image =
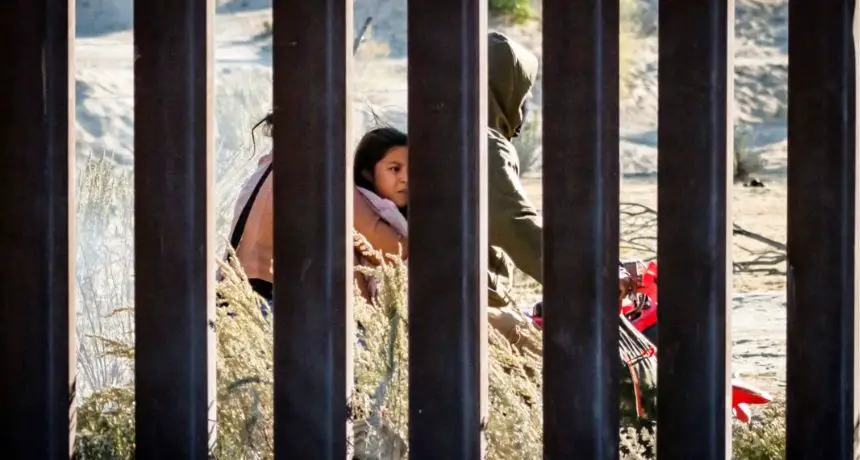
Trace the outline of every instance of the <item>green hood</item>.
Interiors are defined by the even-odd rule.
[[[488,99],[488,126],[497,131],[508,140],[512,138],[516,130],[521,124],[523,120],[522,105],[525,98],[533,86],[538,70],[538,62],[537,57],[521,46],[499,32],[489,32],[488,37],[487,53],[488,57],[489,90]]]

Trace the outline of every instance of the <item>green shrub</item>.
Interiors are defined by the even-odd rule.
[[[491,13],[508,16],[517,21],[524,21],[533,17],[533,12],[531,4],[531,0],[489,0],[489,10]]]

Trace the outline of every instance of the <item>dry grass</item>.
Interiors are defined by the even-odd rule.
[[[230,306],[218,309],[216,321],[218,397],[218,442],[213,456],[230,459],[272,458],[272,326],[260,313],[260,298],[253,293],[240,267],[221,265],[224,279],[216,289]],[[356,381],[351,411],[362,430],[356,438],[362,458],[387,458],[378,454],[402,445],[408,430],[408,320],[406,304],[407,269],[399,259],[394,258],[376,269],[361,268],[365,273],[380,280],[382,288],[378,301],[371,305],[356,297],[354,315],[360,333],[354,359]],[[491,362],[489,367],[491,412],[486,431],[488,442],[487,459],[540,458],[542,445],[541,364],[539,356],[518,350],[494,329],[489,332]],[[105,387],[86,399],[79,409],[79,453],[83,459],[134,458],[133,385]],[[106,353],[133,367],[133,343],[102,338]],[[540,340],[536,328],[522,332]],[[130,314],[131,310],[124,310],[118,314]]]
[[[94,391],[130,382],[132,375],[128,367],[106,354],[103,340],[94,340],[94,336],[120,341],[133,341],[132,317],[115,314],[116,309],[130,307],[134,300],[134,241],[133,188],[134,173],[132,169],[118,166],[108,154],[79,157],[76,189],[77,239],[76,284],[78,347],[78,398],[83,397]],[[248,164],[254,159],[245,151],[241,152],[218,150],[218,161],[221,166],[216,197],[217,233],[224,236],[232,215],[236,186],[248,173]],[[222,241],[215,249],[217,253],[222,253],[225,245]]]
[[[253,292],[239,266],[222,265],[224,279],[216,289],[229,305],[218,309],[216,321],[218,412],[218,442],[212,456],[227,459],[268,459],[273,457],[272,326],[260,313],[261,299]],[[378,301],[371,305],[356,297],[354,310],[359,342],[355,349],[355,389],[350,408],[359,431],[356,435],[357,457],[370,459],[399,458],[381,454],[404,448],[408,429],[408,318],[406,304],[407,269],[398,259],[394,258],[378,268],[360,270],[381,280],[382,290]],[[541,362],[537,355],[519,350],[494,330],[490,330],[490,417],[487,425],[488,459],[540,458],[542,449]],[[78,411],[79,429],[78,450],[82,459],[133,458],[134,442],[133,384],[103,388],[87,398]],[[763,418],[748,426],[736,426],[734,446],[735,457],[741,459],[777,459],[784,450],[784,427],[780,404],[763,412]],[[620,434],[623,459],[654,459],[656,433],[625,428]],[[103,341],[106,352],[133,367],[133,343],[107,339]],[[538,330],[531,328],[525,332],[540,340]],[[130,309],[117,314],[130,315]]]
[[[239,266],[224,266],[225,279],[217,287],[218,294],[229,301],[229,307],[217,308],[216,319],[217,355],[217,415],[218,442],[212,454],[217,458],[232,459],[272,458],[272,440],[273,402],[271,389],[273,344],[271,324],[262,316],[260,309],[262,301],[251,289]],[[86,399],[78,410],[78,452],[81,459],[134,459],[134,384],[99,389]],[[134,342],[123,342],[100,338],[109,354],[133,368]],[[131,315],[131,310],[120,313]]]
[[[748,425],[734,423],[732,452],[735,459],[742,460],[780,460],[785,458],[785,441],[786,437],[785,410],[785,402],[782,398],[774,401],[763,409],[759,410],[755,419]]]
[[[132,176],[128,170],[117,168],[109,156],[90,156],[83,162],[79,161],[82,167],[78,174],[77,194],[78,240],[76,280],[77,290],[77,328],[80,333],[77,350],[79,398],[97,389],[124,384],[132,378],[127,366],[107,355],[104,342],[90,339],[94,335],[120,341],[132,340],[132,322],[127,316],[112,314],[115,309],[132,305],[134,289],[132,265],[134,251],[127,242],[133,239]]]

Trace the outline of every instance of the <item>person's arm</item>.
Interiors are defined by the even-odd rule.
[[[490,244],[499,247],[509,255],[518,268],[542,284],[542,218],[526,195],[518,175],[519,164],[517,154],[512,145],[492,131],[488,139],[489,225],[489,234]]]
[[[534,206],[527,197],[519,179],[517,154],[510,143],[491,134],[488,144],[489,206],[490,228],[490,244],[500,247],[511,257],[517,267],[543,285],[542,268],[542,218]],[[619,272],[619,294],[621,298],[636,284],[622,268]]]
[[[369,202],[363,197],[361,193],[355,190],[353,200],[354,198],[353,210],[354,212],[353,223],[355,230],[362,234],[375,249],[381,251],[385,254],[398,254],[399,250],[398,245],[402,245],[402,252],[401,256],[403,260],[407,260],[408,256],[408,238],[401,235],[391,226],[377,214],[375,210]]]

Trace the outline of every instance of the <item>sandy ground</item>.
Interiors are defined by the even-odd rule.
[[[786,228],[787,190],[785,180],[778,178],[768,178],[765,187],[747,187],[737,183],[731,190],[732,200],[731,210],[734,223],[745,229],[781,243],[786,242]],[[757,293],[783,290],[785,286],[784,263],[767,265],[780,273],[752,272],[746,271],[735,273],[733,281],[733,290],[738,293]],[[657,210],[657,183],[655,179],[625,178],[622,182],[620,194],[621,203],[636,203]],[[755,256],[750,254],[750,250],[759,251],[766,247],[742,236],[734,236],[733,241],[733,256],[736,261],[752,260]],[[523,180],[527,193],[539,209],[542,209],[541,181],[539,177],[530,177]],[[642,233],[651,236],[656,236],[656,226],[643,229]],[[635,257],[646,256],[645,252],[630,251],[627,255]],[[630,220],[622,217],[621,225],[630,224]]]

